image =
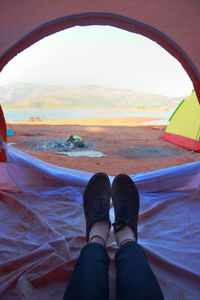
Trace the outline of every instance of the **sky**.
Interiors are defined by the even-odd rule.
[[[54,34],[39,41],[19,54],[6,65],[0,74],[0,85],[3,85],[15,82],[29,82],[50,85],[63,85],[67,86],[78,85],[97,85],[109,88],[123,88],[138,91],[142,91],[160,94],[168,96],[186,96],[190,94],[193,88],[192,82],[179,62],[164,49],[156,43],[145,37],[123,30],[109,26],[76,26]]]

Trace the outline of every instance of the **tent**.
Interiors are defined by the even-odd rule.
[[[0,170],[0,299],[61,299],[81,248],[85,242],[85,224],[82,203],[82,193],[92,173],[58,167],[41,161],[22,152],[6,144],[7,136],[4,125],[1,145]],[[197,97],[200,102],[200,24],[199,20],[200,0],[184,0],[180,1],[168,0],[127,0],[121,1],[109,0],[91,1],[39,0],[0,1],[0,71],[16,55],[37,41],[53,33],[73,26],[102,25],[109,25],[144,35],[156,42],[164,48],[180,62],[193,82]],[[140,193],[141,201],[139,224],[139,243],[144,247],[154,272],[158,278],[166,300],[177,299],[186,299],[195,300],[199,298],[200,290],[200,254],[199,250],[200,238],[199,224],[200,198],[200,162],[147,173],[130,175],[135,181]],[[107,252],[111,257],[110,280],[110,299],[115,299],[114,253],[116,249],[112,230]],[[114,216],[112,206],[110,212],[112,222]],[[111,183],[114,178],[110,176]]]
[[[1,105],[0,106],[0,163],[2,162],[6,162],[6,155],[5,148],[4,150],[2,144],[3,142],[7,143],[7,131],[5,119]]]
[[[183,147],[189,150],[194,150],[192,151],[200,152],[200,108],[198,100],[194,90],[191,95],[181,102],[172,115],[169,120],[169,124],[162,135],[162,139]]]
[[[5,136],[6,135],[7,137],[10,136],[14,135],[13,130],[12,132],[11,126],[7,123],[6,123],[3,111],[1,105],[0,106],[0,133],[1,139],[2,139],[6,142],[7,140]]]
[[[43,162],[20,151],[4,143],[8,162],[0,164],[0,222],[1,226],[0,235],[0,291],[1,299],[51,299],[61,300],[74,265],[82,247],[85,243],[85,223],[82,202],[82,195],[88,180],[93,174],[82,171],[63,168]],[[140,195],[141,203],[139,219],[139,242],[145,250],[153,270],[160,284],[166,300],[176,299],[198,299],[200,291],[200,254],[199,250],[200,240],[199,220],[200,202],[200,161],[182,166],[145,173],[130,175],[137,185]],[[115,274],[114,253],[117,248],[112,229],[107,250],[111,258],[110,275],[110,299],[115,300]],[[115,220],[112,206],[110,211],[111,223]],[[111,183],[114,178],[110,176]]]
[[[5,119],[1,105],[0,106],[0,139],[4,139],[2,140],[6,142],[7,140],[8,139],[4,136],[8,136],[6,137],[10,136],[14,135],[14,134],[9,124],[7,123],[6,123]]]

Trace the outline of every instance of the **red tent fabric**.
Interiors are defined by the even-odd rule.
[[[6,124],[3,112],[1,105],[0,106],[0,162],[5,162],[6,160],[6,156],[5,149],[3,149],[2,144],[2,142],[7,142],[7,131]]]
[[[176,1],[172,0],[153,0],[149,1],[143,0],[126,0],[122,1],[108,0],[101,0],[97,2],[89,0],[66,1],[60,0],[54,1],[50,0],[12,1],[0,1],[0,70],[6,65],[9,60],[21,51],[42,38],[57,31],[77,25],[109,25],[117,27],[144,35],[155,41],[163,47],[176,58],[178,59],[192,80],[197,96],[200,102],[200,41],[199,37],[200,27],[199,17],[200,9],[200,0],[180,0]]]

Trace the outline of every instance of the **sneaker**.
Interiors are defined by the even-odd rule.
[[[114,208],[115,214],[115,221],[113,224],[115,233],[119,231],[121,229],[126,226],[129,226],[133,231],[137,242],[137,229],[139,209],[140,204],[139,199],[139,194],[137,188],[135,184],[129,176],[124,174],[117,175],[114,179],[112,186],[112,200]]]
[[[88,244],[89,238],[89,233],[94,223],[102,221],[105,221],[109,223],[109,227],[111,227],[111,224],[109,216],[110,202],[111,192],[111,188],[109,178],[105,173],[96,173],[96,174],[92,176],[87,185],[84,192],[83,199],[83,205],[85,214],[86,224],[86,239]]]

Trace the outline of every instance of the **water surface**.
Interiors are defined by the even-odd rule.
[[[105,110],[99,110],[100,114],[96,109],[95,111],[90,109],[84,109],[72,110],[64,109],[62,110],[4,110],[5,117],[7,122],[16,121],[26,121],[31,117],[35,118],[37,117],[42,119],[45,120],[52,119],[50,120],[67,119],[74,119],[97,118],[106,118],[127,117],[148,117],[165,118],[169,119],[169,118],[171,114],[167,113],[146,113],[122,112],[113,112]],[[152,122],[157,122],[159,121],[157,121],[148,122],[145,122],[145,124],[154,124]],[[162,120],[162,122],[166,123],[167,120]]]

